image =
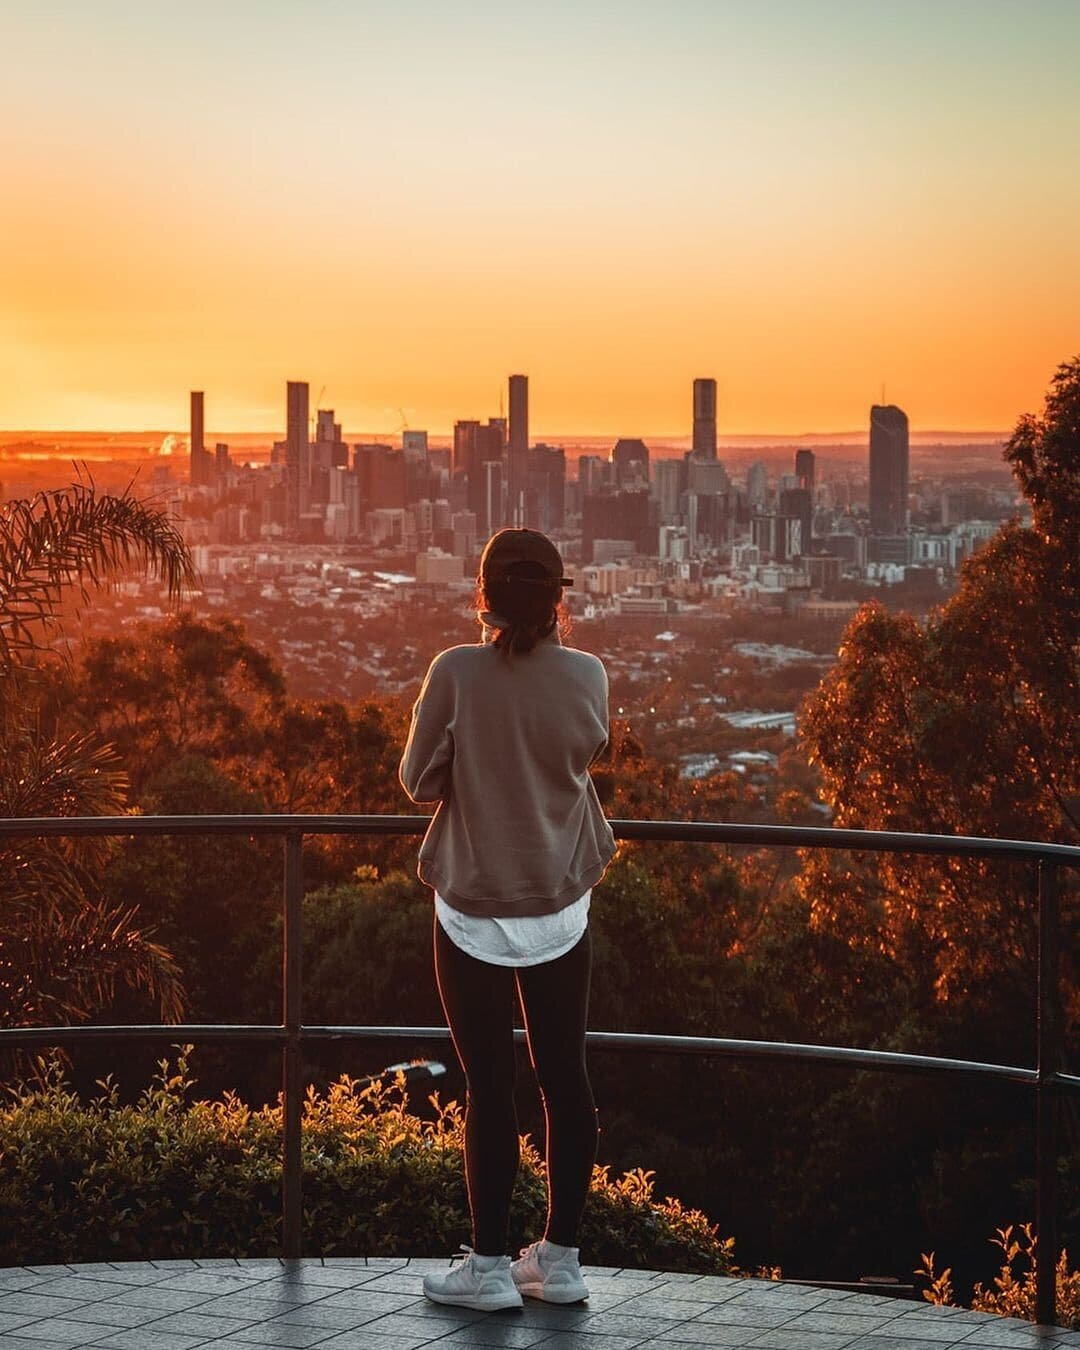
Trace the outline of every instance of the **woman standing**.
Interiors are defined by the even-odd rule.
[[[497,532],[484,549],[479,576],[481,643],[447,649],[432,661],[417,701],[400,770],[401,783],[414,802],[440,802],[420,849],[418,872],[435,891],[435,966],[441,999],[467,1084],[465,1163],[474,1244],[460,1266],[424,1278],[424,1293],[434,1301],[485,1310],[520,1306],[522,1293],[561,1304],[587,1298],[575,1241],[596,1154],[597,1122],[584,1051],[591,959],[588,913],[591,891],[616,851],[589,774],[589,767],[608,742],[607,676],[598,658],[562,645],[558,626],[564,564],[553,542],[537,531],[513,528]],[[512,1263],[506,1254],[511,1194],[519,1162],[513,1030],[515,984],[545,1111],[549,1206],[545,1235]]]

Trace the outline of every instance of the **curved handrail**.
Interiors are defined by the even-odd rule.
[[[970,836],[817,827],[684,821],[610,820],[615,837],[627,840],[840,849],[870,852],[902,852],[1040,860],[1068,866],[1080,866],[1080,847],[1050,842]],[[239,834],[280,835],[295,831],[305,835],[417,835],[425,833],[432,817],[413,815],[210,814],[178,816],[129,816],[14,818],[0,819],[0,837],[185,835],[189,834]]]
[[[598,1031],[588,1032],[588,1043],[595,1049],[810,1061],[850,1068],[938,1074],[1012,1082],[1033,1088],[1036,1100],[1037,1172],[1037,1228],[1046,1249],[1056,1252],[1058,1093],[1080,1089],[1080,1077],[1061,1072],[1061,1021],[1058,979],[1058,868],[1080,866],[1080,847],[1037,841],[814,827],[616,819],[610,822],[617,838],[628,840],[947,855],[1035,862],[1038,876],[1038,1067],[1031,1068],[887,1051],[793,1043]],[[285,855],[284,909],[283,1020],[280,1025],[173,1024],[0,1028],[0,1049],[104,1041],[257,1042],[281,1047],[283,1055],[283,1249],[286,1257],[300,1255],[301,1179],[301,1046],[311,1041],[349,1039],[451,1039],[446,1027],[304,1026],[300,1020],[301,978],[299,941],[302,913],[302,848],[305,835],[421,835],[431,822],[428,815],[240,815],[69,817],[0,819],[0,838],[63,836],[126,836],[207,834],[281,836]],[[1036,1313],[1039,1323],[1055,1322],[1054,1262],[1039,1262],[1036,1271]]]

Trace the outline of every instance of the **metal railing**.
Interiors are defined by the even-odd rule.
[[[615,837],[628,840],[910,853],[1024,861],[1035,864],[1037,876],[1037,1063],[1034,1068],[866,1049],[720,1038],[589,1031],[590,1048],[760,1059],[798,1060],[853,1068],[931,1074],[1022,1084],[1034,1090],[1036,1110],[1036,1230],[1040,1254],[1036,1274],[1036,1321],[1048,1325],[1056,1321],[1056,1295],[1059,1105],[1062,1092],[1080,1090],[1080,1076],[1063,1073],[1063,1029],[1059,961],[1059,868],[1080,866],[1080,847],[1027,841],[821,828],[688,822],[612,820]],[[317,1041],[406,1039],[449,1042],[447,1027],[316,1026],[302,1023],[302,959],[303,837],[327,835],[420,835],[428,828],[428,816],[210,815],[203,816],[0,819],[0,837],[185,835],[272,835],[284,839],[283,1016],[280,1025],[168,1024],[0,1029],[0,1050],[106,1041],[256,1042],[281,1048],[283,1088],[282,1250],[286,1259],[300,1256],[302,1207],[301,1126],[302,1101],[301,1056],[303,1044]]]

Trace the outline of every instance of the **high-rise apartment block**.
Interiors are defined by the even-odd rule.
[[[717,458],[717,425],[716,380],[711,378],[698,378],[693,381],[693,431],[692,452],[695,457],[713,459]]]
[[[907,415],[895,405],[872,405],[870,419],[869,467],[869,497],[870,529],[872,535],[898,536],[906,533],[908,521],[909,451],[909,427]]]

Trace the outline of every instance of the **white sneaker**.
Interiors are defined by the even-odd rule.
[[[482,1311],[490,1311],[522,1307],[522,1298],[512,1278],[509,1257],[489,1258],[478,1257],[471,1248],[463,1245],[462,1250],[466,1255],[462,1263],[446,1272],[435,1272],[425,1275],[423,1282],[423,1294],[435,1303],[456,1305]],[[487,1269],[478,1269],[478,1262],[486,1262],[495,1259],[495,1265]]]
[[[514,1284],[522,1294],[551,1303],[562,1304],[578,1302],[588,1298],[589,1292],[581,1273],[577,1248],[566,1249],[566,1254],[557,1257],[551,1254],[546,1241],[542,1240],[522,1249],[518,1260],[511,1263],[510,1270]]]

